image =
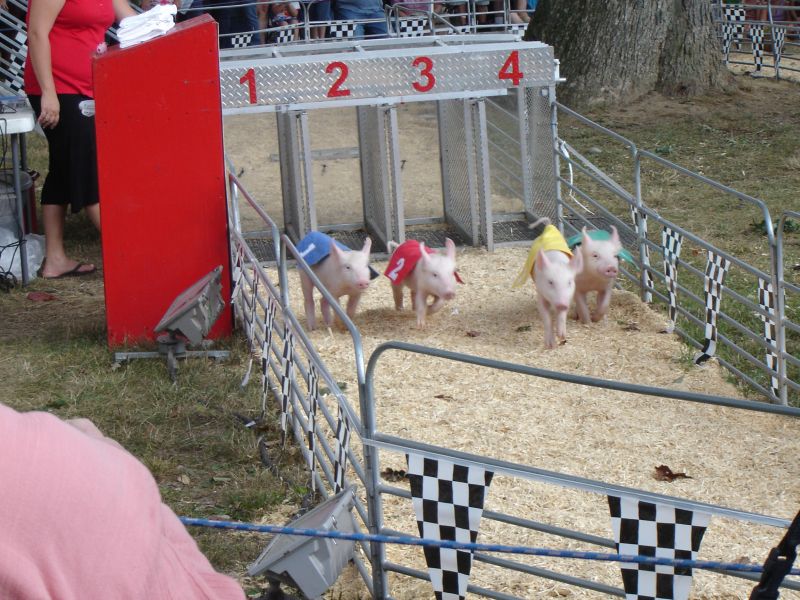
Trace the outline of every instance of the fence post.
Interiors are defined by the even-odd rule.
[[[779,392],[779,401],[783,406],[788,406],[787,364],[786,357],[785,302],[784,285],[785,281],[784,268],[783,237],[785,221],[789,215],[800,217],[800,213],[792,211],[785,211],[779,220],[774,247],[771,247],[771,251],[773,287],[775,291],[775,313],[776,335],[777,373]],[[767,227],[772,225],[768,222]]]
[[[649,279],[649,253],[646,244],[645,234],[643,224],[643,214],[642,210],[643,204],[641,194],[641,157],[637,148],[632,145],[631,150],[634,163],[634,183],[635,205],[635,220],[634,225],[636,230],[641,267],[640,276],[640,297],[643,302],[648,303],[652,302],[652,297],[648,283]]]

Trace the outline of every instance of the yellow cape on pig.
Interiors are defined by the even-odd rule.
[[[522,270],[517,276],[512,285],[513,288],[521,287],[532,275],[533,266],[539,250],[558,250],[563,252],[570,257],[572,257],[572,253],[565,239],[559,230],[552,223],[545,226],[542,234],[534,240],[529,252],[524,266]]]

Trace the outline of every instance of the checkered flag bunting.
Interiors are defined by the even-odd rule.
[[[316,422],[319,394],[317,370],[313,362],[309,364],[308,375],[308,403],[307,436],[308,446],[310,453],[309,464],[311,479],[311,484],[312,492],[316,492],[316,483],[315,479],[316,465],[316,433],[317,431]]]
[[[776,302],[775,295],[772,284],[759,277],[758,298],[758,303],[762,310],[770,316],[759,315],[764,324],[764,333],[767,344],[766,357],[766,364],[770,370],[771,388],[774,395],[778,398],[780,392],[778,379],[776,375],[778,368],[778,358],[776,350],[777,346],[777,337],[775,317],[775,310]]]
[[[398,36],[402,38],[413,37],[419,37],[425,35],[427,28],[428,19],[423,17],[418,18],[403,18],[399,20],[398,32]]]
[[[334,22],[329,26],[329,37],[335,39],[352,39],[355,35],[356,27],[356,23],[351,21],[340,21]]]
[[[649,248],[645,244],[644,251],[642,258],[642,271],[644,279],[644,284],[646,291],[643,300],[647,303],[652,302],[652,291],[654,287],[653,279],[649,269],[650,265],[650,259]],[[637,209],[635,205],[630,205],[631,216],[637,236],[647,239],[647,214],[642,210]]]
[[[256,344],[255,325],[255,321],[256,309],[258,305],[258,278],[254,271],[253,284],[251,289],[252,295],[249,310],[245,316],[245,331],[248,339],[250,351],[250,356],[247,369],[240,385],[243,389],[248,385],[251,375]]]
[[[295,33],[295,27],[291,26],[284,26],[279,28],[276,32],[275,39],[275,43],[278,44],[288,43],[294,41]]]
[[[5,75],[6,82],[3,83],[11,93],[19,93],[23,87],[23,73],[27,52],[27,37],[25,31],[18,31],[13,39],[8,57],[7,73]]]
[[[264,316],[264,322],[263,339],[261,353],[262,385],[261,410],[262,419],[266,413],[266,404],[270,386],[269,361],[271,351],[275,319],[277,311],[277,304],[270,294]]]
[[[244,277],[243,273],[244,269],[244,251],[242,245],[237,244],[233,272],[232,274],[234,283],[231,295],[231,301],[235,311],[237,320],[240,324],[243,319],[243,308],[241,304],[242,300],[242,288]]]
[[[251,33],[240,33],[232,36],[231,41],[231,48],[246,48],[251,44],[253,36]]]
[[[345,477],[347,466],[347,456],[349,451],[350,427],[346,412],[341,405],[342,400],[340,398],[338,406],[338,410],[336,434],[336,450],[334,466],[334,493],[338,493],[344,489]]]
[[[710,521],[711,514],[676,508],[668,505],[652,503],[626,497],[608,496],[614,538],[618,554],[690,560],[696,560],[702,539]],[[688,598],[692,580],[692,568],[634,563],[620,563],[626,600],[684,600]]]
[[[717,339],[717,321],[725,276],[730,266],[730,260],[709,251],[704,282],[706,310],[705,339],[703,349],[694,359],[695,364],[700,364],[708,360],[715,354]]]
[[[444,540],[471,543],[476,542],[486,494],[494,473],[480,467],[459,465],[445,460],[440,460],[409,454],[407,458],[411,495],[420,535],[423,539]],[[424,553],[436,600],[463,600],[466,596],[473,555],[471,551],[445,548],[423,547]]]
[[[507,32],[513,34],[523,35],[527,28],[527,24],[508,24],[507,27]]]
[[[286,323],[282,361],[281,384],[280,392],[281,406],[280,427],[281,425],[281,444],[284,448],[286,444],[290,405],[291,382],[294,366],[294,345],[293,334],[288,323]]]
[[[751,24],[750,29],[750,34],[754,63],[756,71],[761,71],[763,64],[763,55],[764,27],[761,25]]]
[[[662,232],[662,244],[664,271],[667,282],[669,299],[669,315],[670,323],[668,327],[668,331],[673,331],[677,315],[677,270],[682,244],[683,236],[669,227],[664,225]]]
[[[787,27],[781,26],[772,26],[773,43],[774,65],[775,69],[779,68],[786,37]]]
[[[728,60],[731,43],[735,40],[737,49],[741,48],[741,43],[744,38],[744,31],[745,9],[737,7],[725,6],[724,11],[723,42],[723,46],[726,63]]]

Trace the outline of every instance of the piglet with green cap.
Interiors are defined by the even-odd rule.
[[[623,249],[616,227],[612,226],[610,234],[604,231],[593,231],[589,233],[583,228],[579,247],[574,248],[574,252],[581,252],[583,259],[583,270],[575,277],[575,300],[577,316],[583,324],[601,321],[608,312],[612,289],[619,271],[619,257]],[[589,292],[597,292],[595,311],[591,312],[588,305],[588,296]]]

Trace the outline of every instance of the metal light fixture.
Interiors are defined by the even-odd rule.
[[[296,587],[306,599],[318,599],[335,582],[344,567],[353,558],[355,541],[317,537],[295,536],[281,534],[273,538],[259,557],[248,569],[248,576],[265,575],[270,582],[272,598],[286,598],[278,588],[281,582]],[[356,531],[355,524],[351,512],[354,505],[354,487],[349,487],[290,523],[287,527],[352,533]]]

